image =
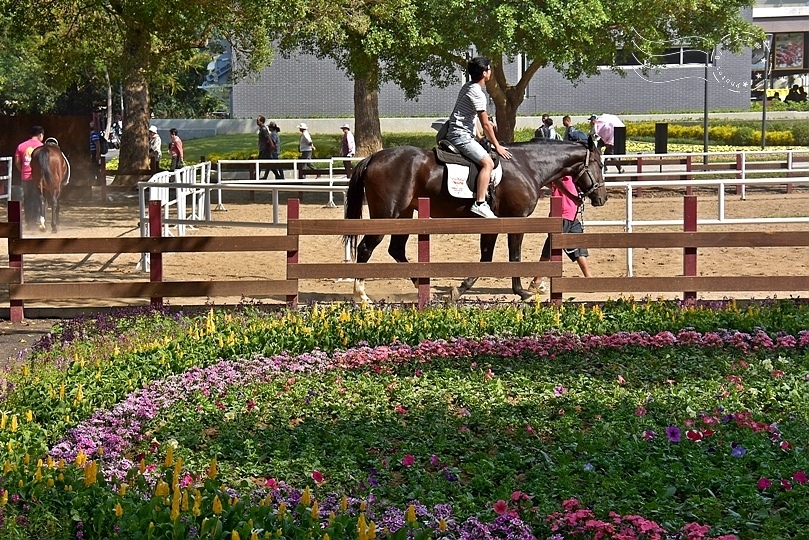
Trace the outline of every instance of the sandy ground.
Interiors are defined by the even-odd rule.
[[[164,256],[164,280],[284,279],[284,253],[216,253],[212,254],[168,254]],[[86,255],[25,256],[25,282],[56,282],[65,280],[110,281],[148,280],[148,274],[136,269],[140,257],[133,254],[91,254]],[[700,250],[698,257],[699,275],[809,275],[809,248],[723,248]],[[138,204],[136,195],[114,195],[112,201],[89,203],[63,201],[62,226],[56,238],[138,236]],[[213,212],[213,219],[219,221],[263,221],[267,227],[202,226],[186,233],[190,236],[285,234],[284,226],[272,226],[272,205],[270,194],[257,192],[252,202],[246,192],[222,194],[225,210]],[[728,190],[726,197],[726,217],[776,217],[809,215],[809,189],[787,194],[781,186],[767,190],[749,190],[746,201]],[[681,219],[683,211],[682,190],[677,191],[645,190],[641,198],[634,198],[634,219]],[[682,249],[635,249],[633,268],[635,276],[682,276]],[[433,239],[431,261],[477,261],[479,256],[479,237],[471,235],[436,235]],[[339,236],[300,237],[300,263],[343,262],[344,252]],[[300,302],[351,300],[353,284],[332,279],[300,281]],[[588,222],[625,219],[627,206],[624,193],[610,192],[610,201],[602,208],[587,207],[583,216],[588,232],[622,231],[621,227],[587,226]],[[391,302],[417,302],[416,290],[408,280],[378,280],[367,281],[367,293],[375,300]],[[607,277],[628,275],[627,250],[591,250],[590,263],[594,275]],[[327,195],[306,194],[301,209],[301,218],[342,219],[342,195],[336,194],[337,208],[326,207]],[[468,299],[514,300],[509,279],[482,278],[469,294]],[[809,224],[768,224],[764,225],[741,225],[701,226],[699,230],[746,230],[753,234],[765,230],[809,230]],[[697,192],[699,219],[714,219],[718,214],[717,190]],[[545,235],[526,235],[523,247],[523,260],[538,260]],[[86,301],[31,302],[25,307],[61,307],[94,305]],[[444,296],[459,280],[433,279],[433,295]],[[699,295],[704,298],[773,296],[769,293],[734,294],[717,291]],[[377,249],[370,261],[389,262],[386,239]],[[506,239],[501,237],[496,248],[495,261],[507,261]],[[185,299],[166,299],[171,304],[205,304],[207,298]],[[580,276],[578,266],[565,259],[565,276]],[[547,198],[539,200],[535,215],[547,216],[549,202]],[[0,240],[0,264],[8,265],[6,241]],[[635,227],[635,231],[682,230],[675,227]],[[607,295],[581,294],[576,300],[605,300]],[[407,250],[411,260],[416,260],[416,241],[412,238]],[[0,305],[8,305],[7,287],[0,285]],[[218,298],[209,300],[217,304],[239,302],[240,298]],[[806,297],[809,291],[779,291],[778,296],[795,294]],[[25,232],[26,237],[52,237],[51,233]],[[123,305],[145,301],[105,301],[106,305]],[[283,297],[257,299],[263,302],[283,302]],[[286,207],[282,205],[280,212],[282,223],[286,216]]]

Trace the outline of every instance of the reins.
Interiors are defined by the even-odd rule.
[[[586,150],[586,154],[584,163],[576,178],[576,185],[581,197],[583,198],[589,195],[601,187],[601,184],[596,181],[589,170],[589,166],[591,151],[588,147]],[[591,186],[587,191],[582,191],[579,187],[578,181],[585,173],[590,180]]]

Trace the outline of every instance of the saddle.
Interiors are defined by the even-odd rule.
[[[457,149],[447,139],[440,139],[434,149],[436,162],[444,164],[444,179],[447,185],[449,193],[455,197],[467,199],[475,197],[477,178],[480,171],[480,166],[459,153]],[[487,140],[482,143],[492,158],[495,166],[492,175],[489,190],[492,191],[499,181],[502,175],[502,169],[500,165],[500,157],[492,148]]]

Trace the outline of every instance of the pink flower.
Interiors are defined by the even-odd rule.
[[[411,454],[406,454],[401,460],[401,464],[406,467],[407,467],[411,466],[415,464],[415,457]]]
[[[264,486],[273,490],[278,489],[279,485],[277,481],[273,478],[268,478],[265,482]]]
[[[780,446],[781,450],[786,451],[788,451],[792,449],[792,445],[787,441],[782,441],[779,446]]]
[[[642,416],[640,417],[646,416],[647,412],[647,411],[644,407],[640,406],[636,408],[635,411],[636,416]]]
[[[783,489],[787,491],[791,490],[792,488],[792,484],[786,479],[781,479],[780,484]]]
[[[499,515],[503,515],[507,513],[508,509],[508,506],[505,500],[498,500],[493,506],[494,512]]]
[[[643,432],[643,436],[644,440],[649,441],[653,439],[656,435],[655,431],[650,430],[646,430]]]
[[[534,428],[529,424],[527,423],[525,427],[527,433],[531,434],[535,434],[536,432]]]
[[[319,484],[324,482],[324,477],[321,472],[317,470],[313,470],[311,474],[311,478],[317,483]]]
[[[401,405],[397,405],[395,408],[395,412],[402,415],[407,414],[407,410],[403,407]]]
[[[435,467],[439,467],[440,465],[440,460],[438,456],[436,454],[432,454],[429,460],[431,465]]]
[[[180,487],[185,488],[193,484],[194,480],[192,476],[190,474],[186,474],[179,483]]]
[[[807,483],[809,479],[806,474],[803,470],[795,472],[792,476],[793,480],[798,483],[801,484]]]
[[[766,489],[770,487],[772,482],[767,478],[766,477],[762,477],[758,480],[757,484],[757,488],[762,490]]]
[[[526,494],[520,491],[514,491],[511,496],[511,500],[514,502],[520,501],[521,500],[525,501],[530,499],[530,497]]]
[[[618,375],[617,380],[618,383],[622,385],[626,382],[623,376],[622,375]]]

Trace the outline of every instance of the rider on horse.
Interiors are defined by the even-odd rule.
[[[493,73],[489,59],[485,57],[476,57],[469,61],[467,68],[470,80],[463,85],[449,120],[449,126],[446,138],[460,153],[481,167],[478,177],[475,202],[471,208],[472,212],[483,217],[492,218],[496,217],[487,203],[486,198],[494,163],[488,153],[476,139],[475,118],[477,118],[485,134],[499,155],[506,159],[511,159],[511,153],[498,142],[494,129],[489,119],[486,109],[487,98],[482,89]]]

